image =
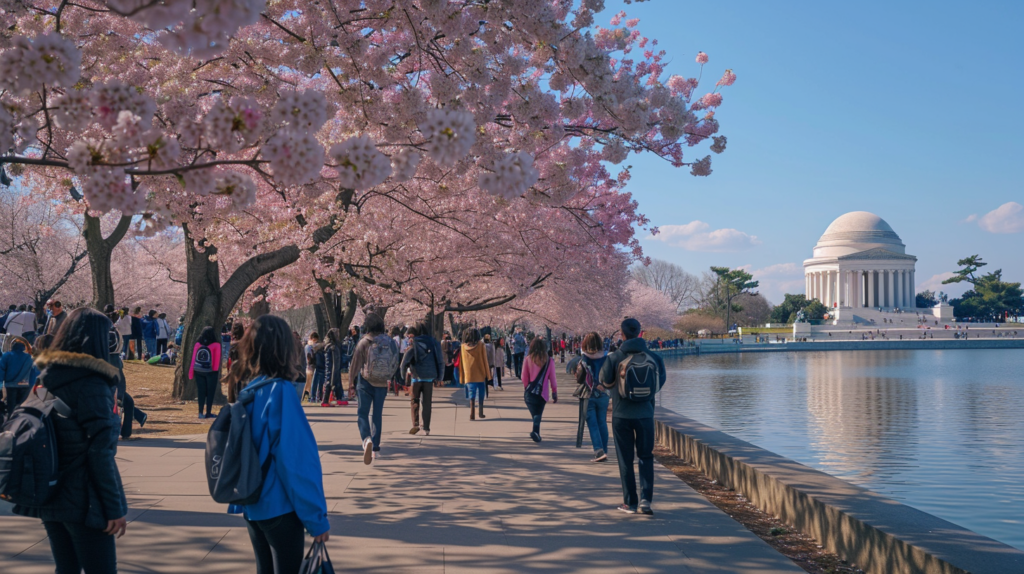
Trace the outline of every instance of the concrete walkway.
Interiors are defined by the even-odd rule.
[[[578,405],[566,388],[561,395],[570,399],[548,407],[542,428],[543,442],[535,445],[528,437],[530,426],[520,387],[512,383],[505,392],[492,392],[484,421],[471,421],[461,391],[436,390],[431,437],[411,436],[408,397],[389,397],[385,405],[383,458],[371,466],[362,465],[354,406],[326,409],[311,407],[306,410],[319,442],[332,532],[329,549],[337,571],[348,573],[661,573],[798,573],[802,571],[660,466],[656,467],[654,518],[620,513],[621,491],[614,456],[605,464],[592,464],[588,439],[581,450],[574,449]],[[204,474],[204,435],[122,442],[118,459],[130,506],[128,532],[118,543],[120,572],[243,573],[256,571],[244,521],[209,499]],[[0,502],[0,570],[6,574],[53,573],[48,542],[40,522],[10,515],[10,505]]]

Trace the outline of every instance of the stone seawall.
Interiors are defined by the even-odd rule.
[[[948,350],[957,349],[1024,349],[1024,338],[1019,339],[995,338],[994,339],[938,340],[887,340],[849,341],[817,341],[761,344],[711,343],[699,343],[699,352],[693,347],[658,350],[665,356],[677,356],[699,354],[756,352],[834,351],[873,350],[911,350],[934,349]]]
[[[951,523],[760,448],[659,406],[656,415],[657,441],[712,478],[746,496],[753,504],[799,530],[814,537],[827,548],[870,574],[918,573],[927,574],[1007,574],[1024,572],[1024,552]]]

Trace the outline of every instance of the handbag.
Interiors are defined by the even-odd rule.
[[[577,365],[577,373],[579,373],[579,369],[583,369],[585,373],[583,380],[579,382],[573,394],[573,396],[579,399],[589,399],[594,395],[595,379],[592,370],[585,360],[581,359]]]
[[[334,569],[326,549],[326,545],[321,542],[313,542],[300,567],[299,574],[334,574]]]
[[[525,395],[542,396],[543,382],[546,376],[547,371],[550,364],[550,359],[541,370],[538,375],[528,386],[525,391]]]

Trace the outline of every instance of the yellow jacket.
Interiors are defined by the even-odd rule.
[[[482,342],[471,346],[464,343],[460,348],[460,382],[465,383],[483,383],[489,381],[491,377],[491,367],[488,360],[485,346]]]

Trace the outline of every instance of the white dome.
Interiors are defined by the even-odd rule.
[[[906,254],[905,245],[891,227],[880,217],[869,212],[857,211],[844,214],[833,221],[824,232],[814,249],[814,258],[825,257],[835,257],[880,248],[895,253]]]

